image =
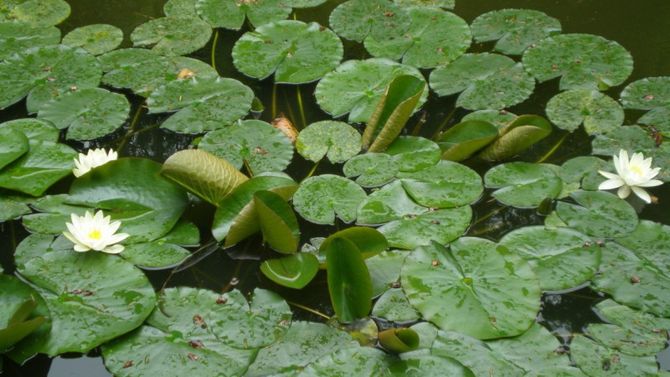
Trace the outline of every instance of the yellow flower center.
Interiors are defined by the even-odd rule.
[[[95,229],[88,234],[88,237],[92,239],[99,240],[101,239],[101,233],[99,230]]]
[[[642,176],[643,174],[643,169],[638,165],[630,165],[629,168],[629,170],[639,176]]]

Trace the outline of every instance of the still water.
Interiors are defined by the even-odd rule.
[[[628,82],[645,77],[670,75],[670,0],[457,0],[456,13],[470,23],[478,15],[494,9],[519,8],[537,9],[562,21],[563,33],[592,33],[618,42],[631,52],[635,60],[635,69]],[[307,288],[308,294],[278,288],[259,277],[257,262],[235,262],[224,253],[214,253],[196,267],[170,277],[167,286],[188,285],[220,290],[227,286],[233,278],[239,279],[238,289],[247,290],[259,286],[277,291],[287,299],[326,312],[330,312],[325,282],[322,276]],[[97,23],[111,24],[123,29],[126,37],[123,47],[130,47],[129,35],[135,27],[151,19],[162,16],[163,0],[109,0],[103,1],[69,0],[73,13],[60,27],[64,34],[77,27]],[[155,128],[165,117],[143,115],[140,121],[141,132],[122,142],[124,130],[88,144],[71,143],[75,148],[104,147],[121,148],[120,154],[126,156],[142,156],[162,161],[177,150],[184,149],[193,141],[191,137],[177,135]],[[560,336],[567,336],[588,323],[600,321],[590,308],[600,297],[587,288],[566,295],[545,295],[540,320]],[[109,376],[98,355],[68,355],[51,360],[45,357],[37,357],[21,368],[5,360],[5,375],[33,377],[98,377]],[[268,121],[274,117],[269,108],[273,87],[270,79],[260,82],[248,79],[233,69],[230,53],[234,42],[243,32],[221,31],[216,47],[217,68],[223,76],[235,78],[250,86],[267,107],[261,118]],[[542,223],[542,218],[529,211],[506,209],[474,226],[471,232],[496,239],[508,230],[524,225]],[[422,131],[428,135],[450,115],[450,123],[456,123],[465,114],[458,111],[452,114],[453,98],[440,99],[432,97],[426,108],[426,122]],[[0,261],[7,272],[12,270],[10,256],[14,245],[26,234],[17,222],[0,226]],[[518,113],[543,113],[543,105],[556,91],[557,82],[539,85],[533,98],[509,110]],[[575,133],[547,163],[560,163],[577,155],[588,153],[589,145],[586,134]],[[670,184],[656,191],[661,204],[645,208],[639,217],[670,224],[670,212],[666,203],[670,198]],[[277,112],[296,120],[296,86],[278,86],[277,91]],[[317,107],[312,95],[314,84],[300,85],[305,105],[305,116],[308,124],[328,117]],[[342,0],[332,0],[317,9],[298,11],[296,17],[301,20],[327,24],[328,13]],[[24,104],[20,103],[0,114],[0,121],[24,117]],[[211,223],[212,210],[195,208],[191,215],[197,224]],[[366,57],[365,50],[345,41],[345,59]],[[325,228],[300,224],[305,237],[323,235]],[[149,276],[157,287],[164,285],[169,274],[165,272],[149,272]],[[289,167],[289,173],[296,178],[304,177],[307,166],[297,163]],[[203,60],[210,61],[211,44],[193,55]],[[670,369],[670,352],[665,351],[659,358],[663,368]],[[479,217],[490,211],[492,205],[480,204],[474,207]],[[250,251],[242,248],[231,252],[243,257]],[[561,136],[557,133],[543,142],[549,145]],[[298,312],[301,318],[317,320],[307,314]],[[616,98],[620,89],[613,89],[609,94]],[[140,101],[135,98],[134,112]],[[475,51],[485,47],[474,45]],[[474,167],[485,171],[487,167]],[[328,171],[327,165],[321,173]],[[409,126],[417,121],[410,120]]]

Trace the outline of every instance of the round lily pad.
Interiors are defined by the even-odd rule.
[[[422,7],[409,8],[409,14],[411,21],[409,28],[401,37],[391,39],[387,36],[377,39],[371,36],[365,39],[365,47],[371,55],[396,60],[402,59],[402,63],[419,68],[431,68],[449,63],[463,54],[469,47],[471,43],[471,35],[469,26],[463,19],[450,12],[446,12],[438,8]]]
[[[113,25],[101,24],[94,24],[76,28],[63,37],[63,44],[74,47],[80,47],[94,55],[99,55],[115,49],[120,45],[123,40],[123,31]]]
[[[0,223],[11,220],[19,219],[23,215],[31,213],[32,211],[27,202],[26,202],[19,197],[6,196],[2,196],[0,199],[0,206],[4,209],[2,213],[0,213]]]
[[[387,239],[391,247],[395,247],[403,249],[413,249],[419,246],[432,244],[430,243],[434,241],[443,244],[449,243],[460,236],[465,233],[470,224],[472,217],[472,209],[468,206],[447,209],[443,209],[425,213],[414,217],[393,221],[384,225],[378,229]]]
[[[55,46],[40,47],[29,49],[19,54],[14,55],[0,63],[0,94],[0,108],[4,108],[20,100],[28,94],[27,107],[29,113],[35,113],[48,101],[69,91],[87,88],[98,87],[102,73],[95,57],[80,49],[60,45]]]
[[[619,103],[608,96],[597,91],[585,89],[579,89],[563,92],[555,96],[547,103],[546,112],[550,121],[560,128],[570,131],[575,131],[582,123],[585,130],[589,135],[608,132],[622,125],[624,120],[624,112]]]
[[[560,85],[560,90],[577,89],[584,89],[603,90],[623,83],[631,73],[633,68],[633,60],[629,52],[619,44],[599,36],[587,34],[564,34],[547,38],[539,42],[533,47],[526,50],[523,56],[523,64],[527,71],[541,83],[561,76]]]
[[[158,240],[156,241],[131,244],[125,245],[123,252],[119,255],[140,268],[154,270],[161,269],[165,269],[176,266],[192,255],[189,251],[180,246]]]
[[[581,188],[585,190],[589,190],[593,191],[597,190],[599,185],[605,178],[597,172],[600,170],[607,170],[609,167],[609,163],[599,158],[592,156],[579,156],[565,162],[561,167],[559,174],[564,183],[564,189],[562,195],[565,195],[567,190],[573,190],[567,192],[568,194]]]
[[[503,247],[498,247],[494,242],[477,238],[462,238],[451,244],[450,250],[436,244],[415,250],[407,257],[401,271],[401,280],[403,288],[410,302],[425,318],[444,330],[455,330],[480,339],[487,339],[520,335],[534,323],[539,307],[541,293],[537,277],[527,262]]]
[[[361,149],[361,136],[357,130],[344,122],[334,121],[320,121],[309,125],[299,133],[296,142],[296,148],[299,154],[307,159],[315,162],[319,161],[326,156],[331,163],[343,163],[359,153]]]
[[[0,129],[0,169],[1,169],[12,162],[17,159],[29,150],[29,141],[25,134],[14,128],[4,127]]]
[[[130,109],[130,104],[124,95],[111,92],[101,88],[88,88],[65,94],[45,104],[38,113],[38,118],[52,122],[57,128],[62,129],[68,128],[67,139],[84,140],[95,139],[109,134],[122,126],[128,117]]]
[[[639,119],[637,123],[651,125],[656,127],[666,135],[670,135],[670,77],[651,77],[636,81],[628,85],[621,93],[621,102],[626,109],[650,110]]]
[[[369,36],[380,40],[400,37],[409,29],[411,22],[411,18],[407,12],[407,8],[394,3],[390,0],[349,0],[338,5],[330,15],[329,23],[335,32],[342,37],[353,41],[362,42]]]
[[[283,171],[289,164],[293,156],[293,147],[290,141],[282,132],[265,122],[257,120],[246,120],[237,124],[207,133],[197,147],[225,159],[238,169],[242,168],[245,161],[254,174],[264,172],[276,172]]]
[[[41,341],[33,344],[34,350],[52,356],[66,352],[86,352],[139,326],[153,310],[155,303],[155,294],[150,283],[144,274],[130,263],[116,256],[99,253],[77,253],[70,251],[54,251],[32,259],[19,269],[22,275],[33,283],[46,303],[51,314],[52,328]]]
[[[569,228],[559,228],[553,229],[542,226],[527,226],[513,231],[505,235],[500,241],[500,245],[504,246],[527,260],[540,280],[540,287],[545,291],[556,291],[575,287],[591,279],[599,268],[601,259],[601,251],[599,246],[592,246],[589,237]]]
[[[562,181],[557,174],[557,167],[547,164],[536,164],[524,162],[512,162],[499,165],[489,170],[484,177],[486,187],[497,189],[492,195],[501,203],[519,208],[534,208],[538,206],[546,199],[553,199],[558,197],[562,190],[563,186]]]
[[[592,142],[592,153],[596,155],[610,156],[619,155],[619,150],[623,149],[632,152],[642,152],[646,155],[650,154],[645,152],[656,148],[653,138],[641,127],[636,125],[631,125],[617,128],[605,134],[597,135]]]
[[[451,161],[443,160],[431,167],[411,173],[399,173],[397,177],[401,179],[403,187],[414,201],[423,206],[433,208],[451,208],[471,204],[479,199],[483,191],[483,186],[480,176],[473,170],[464,165]]]
[[[196,0],[168,0],[163,7],[163,13],[167,16],[189,16],[198,17],[195,6]]]
[[[392,288],[385,292],[376,302],[372,311],[372,316],[382,318],[389,321],[398,322],[411,322],[419,320],[421,316],[411,305],[402,289],[398,288]]]
[[[394,3],[405,6],[418,7],[443,8],[446,9],[453,9],[455,6],[455,0],[394,0]]]
[[[578,191],[571,194],[571,198],[575,200],[578,204],[572,204],[562,201],[557,204],[556,211],[561,220],[573,228],[588,235],[596,237],[613,237],[622,236],[634,231],[638,224],[638,218],[634,209],[625,201],[610,193],[602,191]]]
[[[22,118],[0,123],[0,129],[10,128],[18,131],[26,135],[30,144],[38,144],[42,142],[46,142],[57,143],[59,136],[59,131],[54,125],[47,121],[41,120],[34,118]]]
[[[561,25],[558,20],[539,11],[528,9],[503,9],[485,13],[477,17],[472,23],[472,30],[475,40],[479,42],[496,41],[495,50],[507,55],[521,55],[526,48],[547,37],[561,32]]]
[[[139,26],[131,33],[130,37],[135,47],[149,47],[160,54],[171,56],[172,55],[185,55],[198,50],[206,45],[210,38],[212,31],[210,25],[198,17],[180,16],[172,16],[153,19]]]
[[[422,137],[410,136],[399,136],[384,152],[391,155],[397,163],[400,171],[405,172],[414,172],[434,166],[440,161],[441,151],[439,145],[433,141]]]
[[[364,122],[368,121],[387,87],[395,77],[402,75],[411,75],[423,80],[423,75],[415,68],[385,59],[374,58],[366,60],[350,60],[343,63],[332,72],[325,75],[318,84],[315,90],[315,96],[320,107],[334,117],[339,117],[349,113],[349,122]],[[419,107],[427,99],[427,91],[423,91]]]
[[[51,45],[55,45],[59,43],[61,34],[59,29],[53,26],[47,26],[39,27],[30,25],[32,24],[21,22],[0,22],[0,60],[4,60],[16,53],[20,53],[30,48],[47,46]]]
[[[327,174],[308,178],[303,181],[293,197],[293,204],[297,212],[304,218],[309,221],[319,224],[334,224],[336,216],[346,223],[350,223],[356,219],[357,209],[360,204],[366,197],[364,190],[352,181],[343,177]]]
[[[646,220],[641,220],[634,231],[622,237],[617,238],[616,242],[626,247],[635,253],[641,260],[646,260],[665,275],[670,277],[670,226]]]
[[[287,18],[291,12],[291,2],[283,0],[256,0],[252,1],[244,0],[196,0],[195,4],[197,13],[213,27],[221,27],[227,29],[239,30],[243,25],[246,17],[254,27],[258,27],[266,23],[282,20]]]
[[[387,183],[392,180],[399,171],[398,164],[392,156],[384,153],[365,153],[351,158],[344,164],[343,169],[344,175],[349,178],[356,177],[356,182],[363,187],[376,187]]]
[[[291,0],[291,6],[294,8],[307,8],[316,7],[326,2],[328,0]]]
[[[238,70],[246,75],[254,78],[263,79],[275,72],[275,82],[280,83],[299,84],[311,82],[319,79],[339,65],[343,55],[343,45],[335,33],[314,22],[308,24],[300,21],[285,20],[264,24],[253,31],[247,32],[236,42],[232,52],[233,62]]]
[[[376,348],[370,347],[348,347],[330,354],[309,365],[303,370],[298,373],[297,377],[341,376],[354,376],[367,377],[386,376],[391,373],[388,371],[391,360],[386,353]]]
[[[373,297],[378,296],[389,289],[399,281],[401,267],[407,254],[405,251],[395,250],[390,251],[385,251],[365,260],[369,272],[371,277],[373,288]]]
[[[430,77],[430,87],[440,96],[446,96],[461,93],[456,101],[457,106],[470,110],[501,109],[520,103],[527,99],[533,92],[535,85],[533,78],[526,73],[520,63],[502,55],[486,53],[479,54],[466,54],[457,59],[447,66],[439,67],[432,71]],[[495,97],[490,93],[496,93]]]
[[[372,193],[358,207],[357,224],[375,225],[382,224],[395,220],[416,216],[427,212],[428,208],[418,205],[408,194],[401,181],[395,181]]]
[[[59,24],[69,16],[71,10],[69,4],[63,0],[9,0],[2,3],[2,11],[0,14],[0,21],[13,21],[24,22],[36,26],[51,26]]]
[[[576,335],[570,343],[570,347],[572,358],[577,366],[590,376],[613,376],[617,377],[632,376],[647,376],[658,375],[658,369],[655,357],[651,356],[644,357],[632,356],[604,346],[582,335]]]

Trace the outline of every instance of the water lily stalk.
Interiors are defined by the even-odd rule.
[[[321,317],[329,321],[332,318],[325,314],[315,309],[310,308],[301,304],[290,301],[286,301],[289,305],[294,306],[301,309],[313,314]]]
[[[456,107],[454,107],[443,121],[438,127],[435,131],[431,137],[431,140],[436,140],[440,135],[454,116],[456,109]]]
[[[554,154],[567,138],[567,136],[570,134],[566,132],[552,148],[544,154],[541,158],[536,161],[536,163],[541,163],[545,161]]]
[[[122,150],[125,145],[130,137],[135,133],[135,129],[138,123],[145,106],[144,102],[140,104],[135,112],[128,131],[121,140],[117,146],[116,150],[118,151]]]
[[[271,110],[271,118],[276,118],[277,112],[277,84],[273,83],[272,91]]]
[[[299,111],[300,113],[302,125],[300,128],[300,130],[304,129],[307,125],[307,123],[304,109],[301,91],[299,85],[296,85],[296,92],[298,104]]]
[[[220,30],[216,29],[214,35],[211,51],[211,65],[217,73],[218,74],[219,73],[217,68],[216,61],[216,51],[219,35],[219,31]]]
[[[303,181],[306,179],[311,177],[315,172],[320,164],[322,160],[316,161],[308,173],[303,179]]]

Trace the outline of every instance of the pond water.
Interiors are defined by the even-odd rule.
[[[515,8],[538,9],[560,20],[565,33],[592,33],[618,42],[631,52],[635,60],[635,68],[627,83],[645,77],[670,75],[670,2],[666,0],[457,0],[454,12],[470,23],[478,15],[494,9]],[[325,275],[320,275],[303,291],[282,289],[265,279],[258,270],[258,262],[244,258],[260,246],[256,243],[243,243],[229,252],[243,258],[236,260],[221,252],[210,254],[204,261],[185,271],[172,275],[164,271],[149,271],[148,275],[155,287],[184,285],[208,288],[219,291],[230,287],[231,281],[238,281],[236,287],[246,292],[258,286],[276,291],[286,299],[331,314]],[[221,31],[215,46],[209,45],[192,55],[209,63],[212,59],[211,52],[214,46],[217,69],[222,76],[235,78],[250,86],[266,108],[259,118],[269,121],[279,114],[285,114],[299,126],[304,126],[299,113],[297,93],[302,94],[306,124],[329,118],[319,107],[311,94],[314,90],[315,84],[295,86],[281,85],[274,88],[271,78],[260,82],[243,76],[233,67],[231,55],[232,44],[243,32]],[[151,19],[162,16],[164,0],[116,0],[112,1],[68,0],[72,8],[72,15],[59,26],[64,34],[79,26],[100,23],[112,24],[122,29],[125,35],[124,46],[131,46],[128,37],[135,27]],[[124,139],[126,129],[90,143],[68,142],[76,148],[99,147],[119,148],[120,155],[146,157],[161,162],[178,150],[186,149],[194,137],[179,135],[155,127],[167,117],[163,115],[147,115],[141,110],[136,134]],[[601,321],[591,309],[594,304],[605,299],[602,295],[585,288],[570,293],[545,295],[540,320],[546,326],[565,338],[589,323]],[[53,377],[80,376],[94,377],[109,375],[97,354],[60,356],[53,360],[39,355],[21,368],[5,360],[4,376]],[[543,219],[532,210],[502,209],[484,197],[474,208],[476,222],[469,234],[496,240],[511,229],[524,225],[542,224]],[[463,110],[453,111],[455,100],[451,97],[441,98],[432,95],[423,113],[416,115],[408,123],[410,128],[417,123],[420,115],[426,116],[420,134],[431,135],[447,118],[449,125],[457,123],[467,112]],[[15,245],[27,234],[19,222],[0,224],[0,259],[6,272],[13,269],[10,256]],[[548,158],[547,162],[560,164],[572,157],[587,153],[590,147],[587,134],[576,132],[568,137],[559,150]],[[557,81],[553,81],[539,86],[532,98],[510,109],[514,113],[542,114],[546,101],[557,92]],[[654,191],[661,204],[644,207],[639,217],[670,225],[670,184]],[[328,14],[342,1],[329,1],[316,9],[296,11],[297,19],[327,24]],[[213,214],[212,210],[203,206],[189,210],[188,216],[206,233]],[[534,161],[563,136],[560,132],[556,132],[524,155],[523,160]],[[327,235],[333,228],[301,224],[303,239]],[[27,116],[22,102],[0,113],[0,122]],[[365,49],[345,41],[345,59],[367,57]],[[303,162],[291,165],[287,172],[298,179],[304,177],[311,165]],[[670,353],[666,350],[658,357],[663,369],[670,370]],[[320,320],[315,315],[295,309],[295,313],[303,319]],[[319,168],[319,173],[325,173],[336,168],[325,164]],[[133,115],[140,104],[139,97],[133,97]],[[475,166],[482,175],[491,166]],[[273,90],[276,90],[276,109],[272,110]],[[478,51],[490,46],[474,45],[472,51]],[[610,92],[617,99],[619,88]]]

